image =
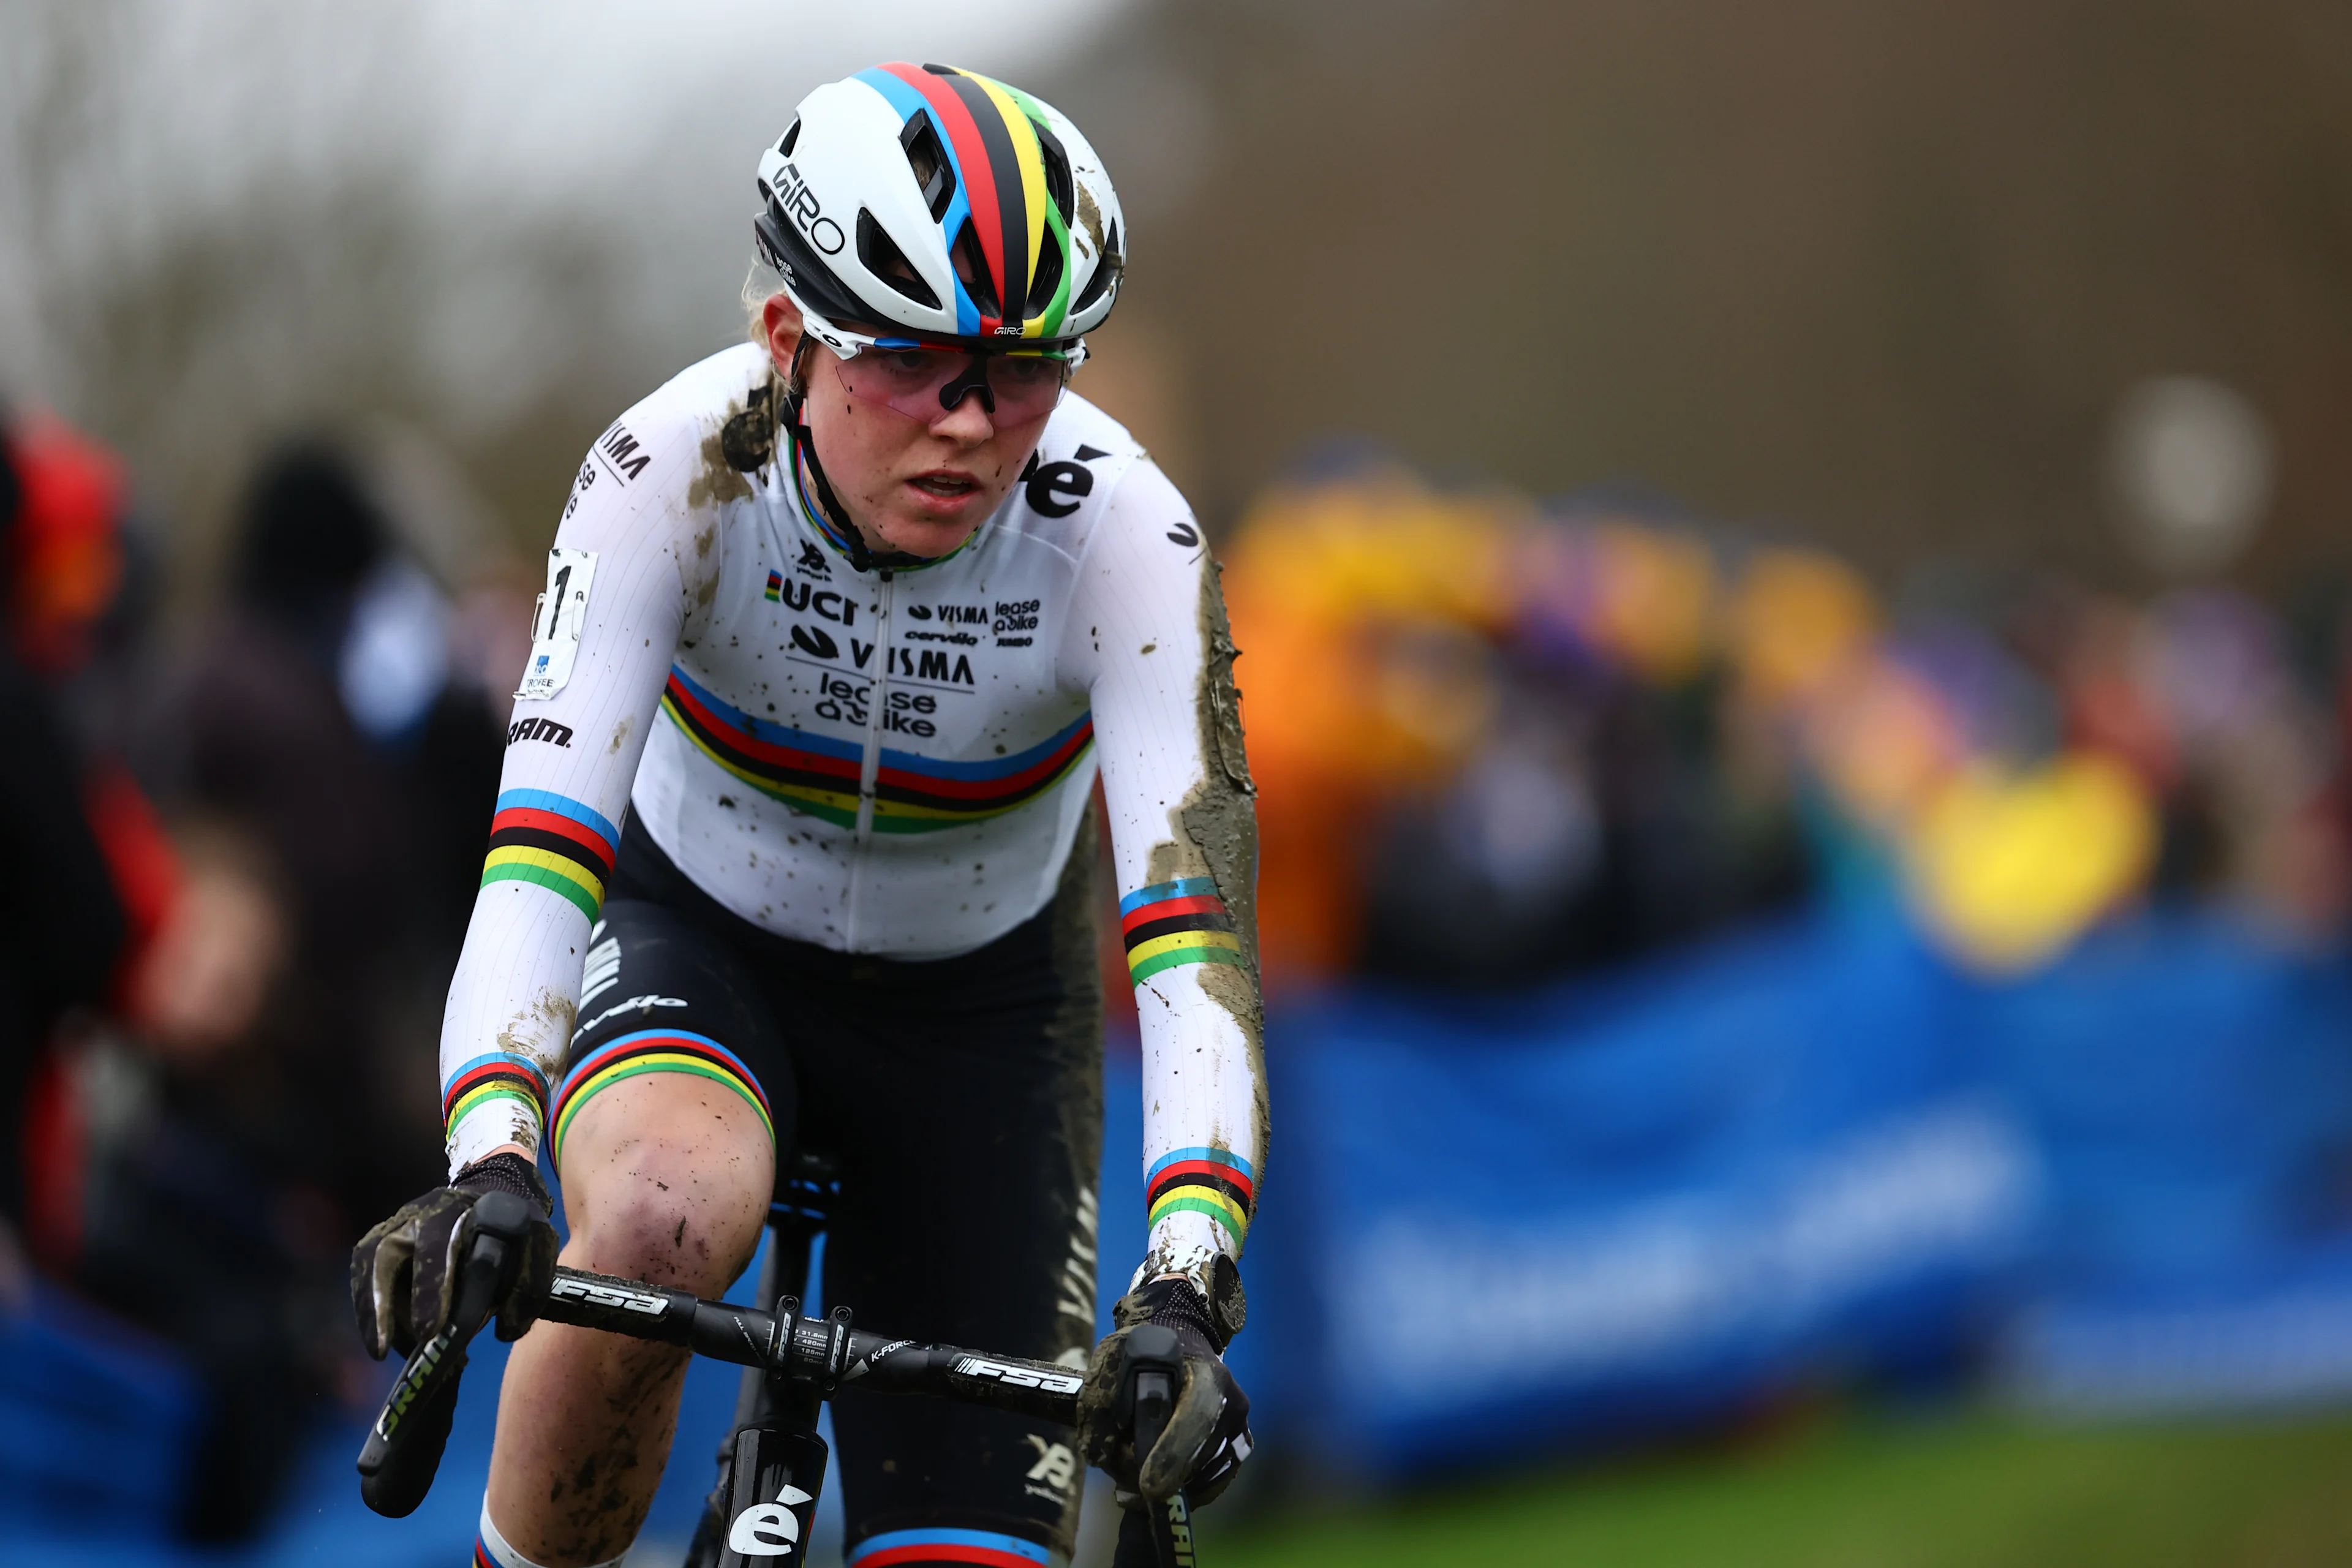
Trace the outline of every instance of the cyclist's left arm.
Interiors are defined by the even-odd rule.
[[[1264,1168],[1267,1131],[1255,923],[1255,821],[1231,668],[1233,657],[1215,565],[1184,498],[1147,458],[1122,473],[1081,558],[1063,657],[1065,672],[1089,689],[1118,879],[1122,934],[1142,1033],[1149,1251],[1136,1283],[1173,1275],[1192,1280],[1213,1310],[1239,1305],[1233,1264],[1241,1256]],[[1221,1341],[1239,1323],[1219,1323]]]

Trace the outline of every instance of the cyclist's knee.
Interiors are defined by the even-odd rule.
[[[577,1110],[558,1157],[573,1239],[565,1258],[576,1266],[715,1295],[740,1273],[756,1248],[773,1183],[773,1147],[764,1121],[747,1111],[741,1097],[691,1074],[657,1073],[619,1082]]]

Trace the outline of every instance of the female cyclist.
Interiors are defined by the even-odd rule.
[[[1088,142],[1053,108],[1005,84],[951,68],[889,64],[817,89],[759,163],[753,342],[688,367],[594,442],[562,512],[513,719],[484,878],[446,1009],[441,1057],[451,1184],[406,1205],[354,1255],[354,1302],[373,1352],[405,1349],[441,1326],[478,1195],[508,1189],[547,1207],[535,1164],[544,1137],[567,1205],[566,1263],[716,1296],[745,1268],[760,1236],[782,1150],[814,1146],[837,1160],[843,1186],[824,1258],[824,1296],[897,1332],[1087,1365],[1093,1335],[1100,1049],[1090,797],[1101,776],[1142,1037],[1150,1244],[1118,1317],[1176,1328],[1189,1356],[1174,1420],[1150,1455],[1135,1456],[1095,1404],[1084,1435],[1005,1415],[842,1396],[835,1409],[852,1565],[1066,1562],[1087,1453],[1141,1495],[1209,1500],[1248,1453],[1247,1404],[1219,1358],[1244,1315],[1237,1272],[1266,1142],[1252,898],[1255,835],[1217,573],[1184,500],[1125,430],[1066,387],[1118,291],[1127,244],[1118,202]],[[547,1323],[523,1336],[507,1370],[476,1561],[512,1568],[616,1563],[639,1528],[671,1446],[686,1352]],[[555,1253],[551,1228],[510,1284],[499,1331],[522,1335]],[[1124,1329],[1093,1349],[1091,1386],[1110,1384]]]

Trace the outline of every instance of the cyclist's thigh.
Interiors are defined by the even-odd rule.
[[[824,1264],[824,1294],[882,1331],[1083,1366],[1095,1332],[1096,1196],[1101,1128],[1099,1004],[1091,945],[1080,943],[1067,984],[1049,973],[961,1009],[950,986],[913,1010],[854,1005],[821,1065],[802,1058],[811,1120],[841,1138],[842,1197]],[[1005,1415],[929,1402],[859,1398],[851,1394],[835,1402],[851,1564],[879,1555],[891,1562],[1009,1562],[1043,1549],[1069,1553],[1086,1469],[1070,1429]]]
[[[688,918],[655,903],[616,899],[591,934],[581,1018],[551,1110],[550,1142],[576,1233],[625,1231],[631,1215],[645,1228],[668,1208],[716,1202],[730,1209],[724,1223],[695,1231],[753,1244],[772,1187],[777,1135],[790,1139],[795,1089],[768,1011],[735,952]],[[625,1249],[635,1244],[624,1235],[606,1243]]]

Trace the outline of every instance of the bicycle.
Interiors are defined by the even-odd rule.
[[[772,1204],[766,1224],[772,1235],[757,1299],[775,1302],[773,1311],[715,1301],[639,1281],[560,1267],[538,1315],[544,1320],[675,1345],[745,1369],[732,1430],[719,1452],[719,1478],[684,1568],[779,1568],[810,1539],[829,1450],[815,1428],[821,1403],[851,1384],[871,1392],[947,1399],[1076,1426],[1083,1374],[1063,1365],[944,1345],[923,1345],[856,1329],[846,1305],[814,1319],[801,1313],[814,1240],[824,1230],[836,1183],[822,1157],[802,1153],[788,1174],[785,1201]],[[522,1198],[489,1192],[475,1203],[476,1243],[462,1269],[450,1324],[410,1355],[369,1432],[358,1460],[363,1500],[387,1518],[410,1514],[427,1495],[450,1432],[467,1346],[488,1320],[506,1247],[520,1245],[530,1215]],[[1150,1452],[1171,1412],[1182,1358],[1173,1331],[1148,1324],[1130,1331],[1124,1406],[1132,1402],[1138,1454]],[[1139,1510],[1160,1568],[1198,1568],[1189,1507],[1181,1492]]]

